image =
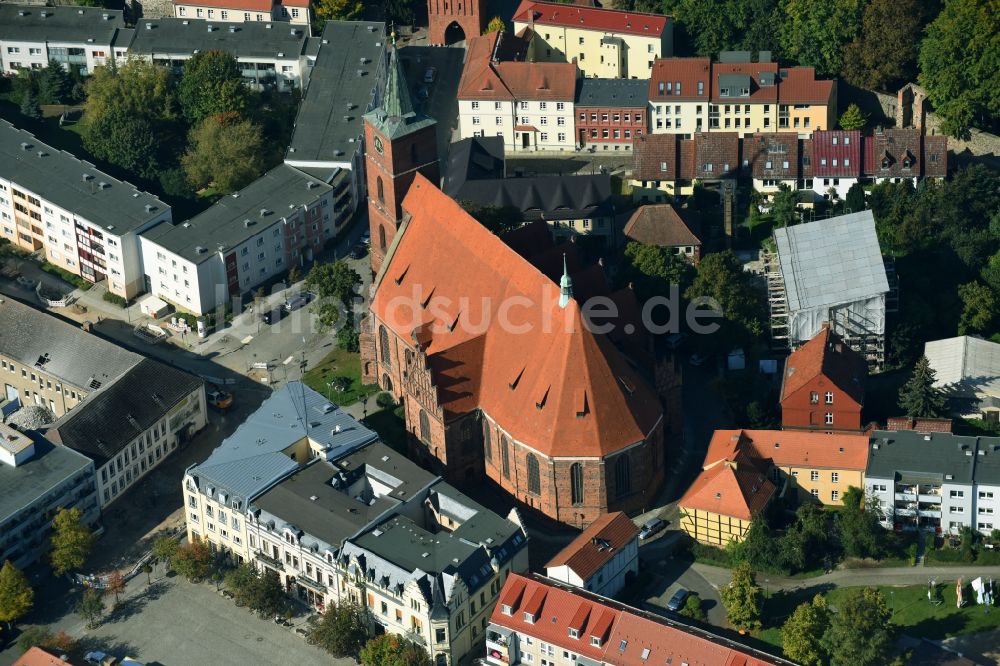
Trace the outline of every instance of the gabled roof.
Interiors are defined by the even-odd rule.
[[[178,18],[151,18],[140,20],[136,26],[134,38],[128,51],[151,56],[180,56],[187,57],[198,51],[220,50],[231,54],[237,58],[262,58],[287,60],[297,60],[304,55],[306,46],[310,39],[308,26],[282,23],[253,21],[236,23],[193,20]]]
[[[660,134],[643,134],[635,138],[633,142],[633,177],[638,180],[667,180],[672,181],[679,178],[679,166],[678,157],[679,153],[680,135],[669,133]]]
[[[605,336],[593,333],[584,324],[579,304],[573,299],[561,309],[558,285],[478,223],[424,177],[417,175],[402,205],[409,216],[376,281],[371,312],[402,339],[418,341],[432,368],[439,357],[445,361],[463,344],[484,335],[481,365],[467,365],[461,373],[479,374],[477,395],[467,398],[500,423],[515,440],[524,442],[546,456],[603,456],[643,440],[662,417],[656,397]],[[499,305],[514,297],[525,304],[518,308],[518,320],[527,326],[499,326],[495,316]],[[397,302],[413,302],[414,308],[395,307]],[[420,305],[433,297],[435,308]]]
[[[707,465],[677,504],[682,510],[689,509],[705,511],[749,521],[754,514],[765,508],[776,490],[775,486],[766,476],[764,469],[749,455],[737,453],[737,455],[713,462]]]
[[[505,175],[505,159],[502,136],[486,136],[466,138],[451,144],[448,156],[447,168],[444,178],[443,191],[457,200],[462,199],[457,194],[468,181],[491,179],[503,179]]]
[[[926,342],[924,353],[936,375],[935,385],[946,389],[950,392],[967,393],[982,393],[1000,397],[1000,344],[972,336],[961,336],[952,338]]]
[[[919,129],[877,128],[872,135],[864,138],[864,172],[866,176],[882,178],[887,177],[902,177],[913,178],[921,175],[922,155],[922,135]]]
[[[755,63],[751,62],[735,63],[720,62],[712,65],[712,102],[716,104],[777,103],[778,95],[778,64],[773,62]],[[728,95],[722,96],[723,89],[728,89]],[[742,94],[745,89],[750,92],[746,97]]]
[[[658,58],[654,63],[648,83],[648,98],[654,102],[695,101],[708,102],[711,90],[711,59],[706,58]],[[701,93],[699,94],[698,83],[701,83]]]
[[[469,40],[465,63],[459,83],[457,97],[461,100],[492,100],[497,101],[528,100],[573,102],[575,95],[578,70],[574,63],[497,61],[495,53],[504,34],[499,32],[486,34]]]
[[[855,402],[859,407],[863,404],[867,374],[867,362],[862,356],[841,340],[840,336],[825,325],[817,335],[791,354],[786,361],[783,378],[781,400],[783,401],[821,376],[826,378]]]
[[[812,148],[811,169],[813,177],[833,177],[856,178],[860,177],[862,170],[862,137],[860,131],[830,130],[817,130],[812,133],[811,140]]]
[[[834,80],[817,80],[815,76],[815,67],[796,67],[782,68],[779,73],[778,97],[780,104],[828,104],[831,100],[834,88]]]
[[[280,4],[271,0],[172,0],[172,4],[176,6],[180,5],[191,6],[214,7],[244,11],[250,11],[271,13],[273,4]]]
[[[948,163],[948,137],[945,135],[923,135],[923,173],[924,177],[943,178],[947,177]]]
[[[655,37],[661,36],[668,26],[671,20],[668,16],[616,10],[560,3],[538,2],[534,0],[523,0],[513,14],[513,21],[538,25],[552,25],[610,33],[616,33]]]
[[[30,649],[14,661],[13,666],[66,666],[68,662],[61,659],[59,657],[48,652],[39,647],[35,646]]]
[[[794,133],[760,133],[744,139],[743,144],[743,155],[744,161],[749,161],[753,179],[797,180],[800,162],[800,148],[798,135]]]
[[[514,100],[515,96],[506,86],[493,65],[494,52],[502,35],[499,31],[468,39],[465,61],[458,87],[457,99],[507,101]]]
[[[0,6],[0,41],[21,42],[53,42],[57,44],[71,44],[110,45],[115,38],[117,31],[126,29],[122,10],[107,9],[98,7],[56,6],[24,5],[4,2]]]
[[[740,455],[748,455],[752,460],[767,461],[779,466],[792,466],[864,471],[866,463],[868,436],[864,434],[840,434],[795,430],[718,430],[714,433],[705,458],[706,469],[724,460],[738,460]]]
[[[739,169],[740,141],[738,132],[719,132],[707,133],[703,132],[694,134],[693,139],[694,152],[693,177],[703,181],[730,178],[735,178]]]
[[[792,313],[814,308],[854,302],[887,293],[889,288],[872,212],[867,210],[774,230],[774,234],[789,308]]]
[[[565,565],[585,581],[595,574],[599,569],[616,557],[626,546],[637,538],[639,529],[627,515],[619,511],[603,515],[596,520],[545,565],[546,570]]]
[[[692,226],[701,226],[689,224],[672,205],[668,204],[642,205],[633,214],[624,228],[623,233],[626,238],[640,243],[665,247],[690,246],[700,246],[702,242]]]

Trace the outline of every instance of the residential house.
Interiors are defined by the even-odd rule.
[[[370,312],[363,325],[362,373],[401,400],[412,455],[460,482],[471,482],[485,476],[524,505],[562,522],[583,526],[610,510],[630,511],[646,506],[663,481],[663,414],[653,391],[605,336],[579,324],[582,310],[573,295],[575,279],[554,251],[540,253],[537,265],[481,225],[429,181],[418,174],[402,205],[408,216],[374,284]],[[523,326],[504,327],[492,316],[493,308],[513,299],[523,302]],[[415,294],[422,294],[419,322],[397,305],[412,301]],[[581,286],[603,278],[596,267]],[[562,271],[558,288],[551,275],[558,264]],[[636,312],[634,295],[620,294],[624,304],[629,298]],[[469,325],[470,321],[488,321],[487,327]],[[553,327],[542,321],[567,322]],[[487,318],[469,319],[475,311]],[[475,302],[472,311],[460,303]]]
[[[30,649],[14,661],[13,666],[65,666],[68,662],[64,655],[54,655],[36,646]]]
[[[504,40],[517,41],[500,32],[487,34],[470,40],[458,89],[459,127],[462,138],[493,136],[503,136],[505,150],[512,152],[557,151],[573,150],[576,146],[574,105],[578,71],[574,63],[530,62],[499,59],[505,51]]]
[[[308,0],[172,0],[174,17],[184,19],[194,18],[227,22],[284,22],[304,26],[307,32],[310,19],[310,5]]]
[[[774,230],[777,254],[767,259],[766,268],[768,282],[772,339],[795,349],[814,337],[827,324],[843,341],[861,354],[872,368],[881,368],[885,358],[885,318],[889,305],[890,285],[879,244],[872,212],[867,210]]]
[[[896,183],[907,180],[915,185],[923,177],[942,178],[947,176],[947,136],[925,136],[920,129],[883,128],[878,126],[870,137],[864,137],[864,176],[876,183],[888,181]]]
[[[613,512],[598,518],[545,565],[546,575],[550,578],[607,597],[615,596],[638,575],[638,539],[639,529],[627,515],[621,512]]]
[[[255,89],[274,89],[283,92],[306,88],[321,43],[319,39],[309,37],[309,25],[292,25],[267,22],[237,22],[221,21],[217,23],[179,18],[151,18],[138,21],[128,53],[170,68],[177,74],[183,71],[184,62],[197,53],[218,50],[228,52],[236,59],[245,83]]]
[[[736,133],[724,132],[714,133],[696,133],[693,138],[694,158],[691,172],[686,179],[692,182],[696,180],[703,185],[716,185],[728,181],[735,181],[739,172],[741,141]]]
[[[320,253],[327,242],[337,235],[351,215],[348,172],[341,171],[330,185],[286,164],[281,164],[236,193],[226,196],[188,221],[154,227],[140,236],[146,283],[150,293],[174,305],[177,309],[199,315],[210,313],[294,267],[302,267]]]
[[[1000,421],[1000,344],[974,336],[961,336],[953,338],[926,342],[924,353],[936,375],[935,385],[947,394],[951,412],[967,418],[980,418],[993,423]]]
[[[1000,526],[1000,459],[1000,438],[963,436],[939,432],[910,431],[874,431],[871,436],[865,480],[866,494],[877,502],[883,515],[882,524],[888,529],[919,530],[956,534],[965,526],[987,535]]]
[[[647,113],[648,97],[646,80],[629,80],[580,78],[577,83],[575,107],[577,115],[576,126],[577,145],[581,148],[588,148],[592,150],[631,150],[633,139],[648,133]]]
[[[488,619],[506,576],[527,569],[527,540],[514,512],[511,519],[500,518],[377,440],[376,434],[299,382],[291,382],[271,396],[202,463],[190,467],[184,477],[184,498],[189,540],[204,539],[214,551],[225,551],[235,560],[276,572],[288,592],[321,611],[331,603],[353,601],[363,605],[386,631],[418,641],[442,664],[466,663],[474,652],[482,649]]]
[[[862,179],[862,137],[860,131],[832,130],[813,131],[811,140],[803,140],[803,146],[810,143],[811,153],[811,187],[802,182],[802,189],[811,189],[818,195],[826,199],[845,200],[849,189]]]
[[[685,139],[692,139],[693,133],[708,131],[707,119],[711,92],[711,60],[707,58],[664,58],[655,61],[648,83],[650,133],[676,134]]]
[[[144,291],[138,233],[171,219],[171,208],[157,198],[109,175],[66,152],[47,145],[31,134],[0,120],[0,236],[31,252],[44,251],[46,260],[58,267],[94,283],[105,282],[110,293],[129,299]]]
[[[306,89],[295,120],[292,136],[284,162],[330,184],[343,171],[349,171],[349,201],[344,201],[344,207],[352,212],[367,198],[363,117],[380,103],[384,85],[388,55],[384,22],[328,21],[325,26],[314,65],[311,69],[310,84]]]
[[[827,323],[816,336],[793,352],[785,362],[780,397],[782,416],[782,427],[829,431],[860,431],[862,427],[861,416],[868,370],[866,360],[842,340]]]
[[[732,459],[715,459],[705,467],[678,502],[680,517],[679,528],[697,542],[724,548],[731,541],[742,541],[749,529],[753,516],[766,508],[776,494],[775,485],[768,479],[765,466],[747,453],[738,450]]]
[[[700,625],[696,628],[676,616],[665,616],[640,610],[576,587],[568,586],[536,574],[520,575],[514,574],[506,581],[488,627],[485,663],[498,666],[510,664],[579,664],[583,666],[643,666],[647,664],[702,664],[742,666],[792,666],[792,662],[763,652],[716,633]]]
[[[778,191],[780,186],[784,185],[793,190],[798,190],[800,175],[800,143],[797,133],[768,133],[758,134],[743,140],[743,161],[749,168],[754,190],[766,194],[772,194]]]
[[[530,40],[529,58],[537,62],[575,62],[585,77],[592,78],[648,79],[655,59],[672,56],[673,50],[673,22],[672,17],[598,7],[531,0],[523,0],[513,14],[514,32]]]
[[[114,46],[120,36],[132,32],[126,29],[122,11],[97,7],[26,5],[3,3],[0,7],[0,71],[7,75],[14,75],[22,68],[36,70],[44,68],[53,60],[84,75],[91,73],[95,68],[109,63],[114,57]]]
[[[704,186],[717,188],[726,183],[735,182],[740,174],[741,141],[735,132],[695,132],[692,139],[683,139],[674,134],[651,135],[635,142],[635,158],[631,182],[633,200],[637,202],[665,202],[673,197],[693,194],[696,180]]]
[[[623,231],[626,240],[648,245],[653,245],[666,248],[674,254],[681,256],[694,265],[698,264],[701,258],[702,244],[700,237],[700,222],[689,211],[679,211],[670,204],[641,205],[631,216]]]
[[[814,67],[788,67],[778,70],[778,131],[796,131],[801,138],[808,138],[814,131],[830,130],[835,127],[837,116],[837,88],[834,80],[816,80]],[[764,129],[754,129],[759,132]]]
[[[7,561],[22,569],[36,562],[48,550],[48,539],[52,520],[59,508],[77,508],[81,510],[83,523],[95,524],[100,513],[97,497],[93,462],[85,456],[65,447],[56,446],[46,440],[26,434],[0,423],[0,560]]]

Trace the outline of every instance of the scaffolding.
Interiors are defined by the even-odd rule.
[[[767,287],[772,351],[779,352],[791,349],[789,332],[787,295],[777,253],[765,250],[762,256]]]

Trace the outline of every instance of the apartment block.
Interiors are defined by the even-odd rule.
[[[47,548],[52,519],[60,508],[80,508],[84,523],[94,524],[99,516],[93,461],[70,449],[54,445],[43,439],[37,439],[0,423],[0,561],[10,561],[16,566],[23,569],[38,560]]]
[[[470,41],[458,90],[459,126],[462,138],[493,136],[503,136],[505,150],[511,152],[558,151],[573,150],[576,145],[574,108],[578,70],[574,64],[553,62],[528,62],[500,59],[500,54],[505,52],[504,40],[517,41],[500,33],[490,33]]]
[[[631,151],[633,139],[648,133],[647,112],[648,99],[646,82],[637,80],[591,79],[582,78],[577,81],[576,105],[576,134],[578,147],[604,151],[611,150]]]
[[[673,50],[673,19],[668,16],[648,14],[589,6],[523,0],[513,15],[514,31],[529,42],[529,59],[538,62],[574,62],[586,78],[648,79],[655,59],[672,56]]]
[[[177,309],[199,315],[211,312],[275,276],[312,260],[343,227],[351,214],[349,173],[341,169],[332,186],[286,164],[281,164],[238,192],[223,198],[203,212],[179,224],[163,224],[149,230],[140,237],[145,278],[150,293],[174,305]]]
[[[538,664],[556,666],[642,666],[647,664],[761,666],[793,666],[791,662],[714,633],[704,625],[691,626],[676,616],[666,617],[646,612],[536,574],[511,575],[504,586],[487,632],[485,663],[498,666],[513,664]]]
[[[202,463],[188,468],[183,481],[189,540],[204,539],[213,550],[228,552],[235,560],[277,572],[289,593],[320,610],[335,602],[353,601],[365,606],[386,631],[415,639],[441,664],[466,663],[483,649],[486,627],[504,581],[510,575],[527,569],[527,540],[514,512],[508,520],[494,514],[377,440],[377,435],[300,382],[291,382],[273,394]]]
[[[174,17],[184,19],[193,18],[226,22],[282,22],[305,26],[305,31],[309,30],[310,9],[309,0],[172,0]]]
[[[95,68],[110,63],[114,55],[114,45],[132,32],[126,29],[122,11],[92,7],[23,5],[0,3],[0,70],[5,74],[14,76],[20,68],[41,69],[54,60],[85,75]]]
[[[306,88],[320,45],[319,39],[309,37],[308,26],[253,21],[237,23],[222,21],[217,23],[179,18],[153,18],[139,21],[135,28],[134,37],[128,47],[128,54],[143,58],[181,72],[185,61],[198,52],[220,50],[231,54],[237,61],[245,83],[255,89],[274,88],[282,92]]]
[[[0,235],[19,247],[32,252],[43,250],[48,261],[91,282],[106,282],[108,292],[130,299],[144,290],[138,238],[139,233],[171,218],[170,208],[162,201],[126,182],[120,181],[68,153],[48,146],[31,134],[0,120]]]
[[[545,565],[546,575],[551,578],[608,597],[616,595],[638,575],[638,543],[639,527],[623,512],[612,512],[598,518],[576,538]]]
[[[918,530],[955,534],[965,526],[987,535],[1000,525],[1000,438],[960,436],[944,432],[909,431],[875,431],[871,436],[865,482],[866,493],[877,501],[882,514],[882,523],[887,529]]]

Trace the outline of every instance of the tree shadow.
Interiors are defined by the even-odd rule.
[[[105,624],[114,624],[126,621],[142,611],[148,603],[148,599],[142,596],[135,596],[121,600],[117,605],[113,606],[111,612],[104,617],[102,623]]]
[[[87,635],[80,638],[78,642],[78,653],[83,654],[94,651],[99,651],[114,655],[126,655],[138,658],[140,656],[140,650],[133,644],[126,640],[121,640],[114,636],[103,637]]]

